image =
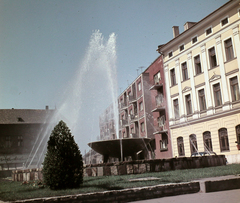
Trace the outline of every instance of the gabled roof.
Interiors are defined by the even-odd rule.
[[[49,123],[54,114],[55,110],[43,109],[45,110],[33,109],[0,109],[0,124],[32,124]]]

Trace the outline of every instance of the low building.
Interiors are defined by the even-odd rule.
[[[0,163],[1,169],[23,167],[29,164],[35,164],[41,165],[47,141],[52,129],[51,120],[54,114],[55,110],[51,110],[47,108],[42,110],[28,109],[0,109]]]

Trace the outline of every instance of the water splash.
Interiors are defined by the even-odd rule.
[[[119,133],[118,108],[117,98],[118,94],[117,71],[116,36],[114,33],[110,34],[108,39],[106,41],[99,29],[92,34],[83,60],[72,80],[71,79],[62,95],[61,101],[59,107],[58,107],[52,120],[52,123],[57,123],[61,119],[65,121],[75,137],[75,139],[79,146],[79,148],[87,146],[87,143],[96,140],[100,132],[99,127],[99,115],[111,104],[113,104],[113,110],[114,120],[117,138],[119,138],[118,131]],[[33,151],[30,163],[34,160],[36,156],[43,154],[41,151]],[[42,137],[50,136],[52,129],[48,128]],[[36,150],[40,148],[35,145]],[[40,143],[44,144],[41,139]],[[39,157],[38,163],[41,162]],[[42,156],[41,160],[43,160]]]

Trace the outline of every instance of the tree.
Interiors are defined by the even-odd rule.
[[[82,156],[77,144],[74,140],[74,138],[71,133],[70,130],[65,123],[61,120],[54,128],[52,132],[48,141],[47,152],[43,164],[43,170],[42,170],[44,182],[47,185],[52,189],[58,189],[75,188],[79,187],[83,180],[83,167]]]

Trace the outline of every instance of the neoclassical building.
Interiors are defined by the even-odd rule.
[[[188,156],[197,151],[213,151],[219,154],[225,154],[230,163],[240,162],[240,150],[238,150],[236,142],[240,143],[240,104],[239,81],[240,76],[239,72],[240,62],[240,38],[239,34],[240,14],[240,0],[233,0],[228,2],[198,22],[187,22],[184,26],[184,31],[180,34],[177,26],[173,27],[174,38],[170,41],[163,45],[158,46],[158,51],[163,57],[165,75],[166,93],[168,104],[169,128],[170,126],[173,157]]]

